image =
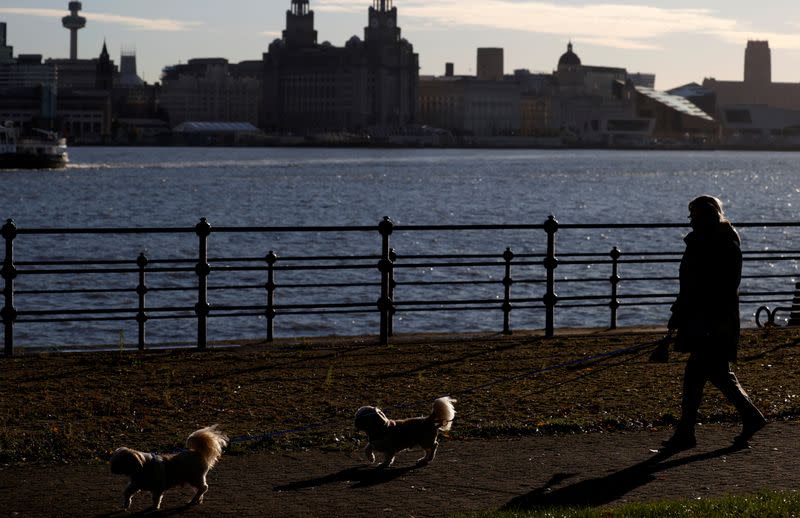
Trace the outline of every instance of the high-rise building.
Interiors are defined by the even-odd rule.
[[[790,110],[800,110],[800,84],[793,82],[772,82],[771,75],[771,52],[767,41],[748,41],[745,53],[743,81],[727,81],[710,78],[704,79],[702,86],[716,93],[717,102],[719,107],[742,105],[763,105]]]
[[[744,73],[744,82],[762,85],[766,85],[771,83],[771,53],[768,41],[754,41],[750,40],[747,44],[745,52]]]
[[[314,22],[314,12],[310,9],[309,0],[292,0],[286,16],[286,27],[282,38],[272,42],[263,57],[264,77],[262,125],[266,130],[295,132],[358,131],[370,128],[400,128],[414,122],[419,72],[418,57],[411,44],[402,38],[397,22],[397,11],[391,0],[374,0],[368,10],[368,24],[364,30],[364,41],[354,35],[343,47],[336,47],[328,42],[318,43]]]
[[[8,63],[13,60],[13,47],[7,45],[7,32],[6,34],[7,27],[5,22],[0,22],[0,64]]]
[[[477,78],[481,80],[498,81],[503,79],[504,73],[504,52],[502,48],[477,48]]]

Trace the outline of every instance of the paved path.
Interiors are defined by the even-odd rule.
[[[600,505],[675,498],[702,498],[728,494],[750,493],[762,489],[800,489],[800,468],[796,467],[800,446],[800,423],[771,423],[754,439],[750,449],[735,450],[729,446],[738,429],[732,425],[710,425],[698,430],[698,448],[664,459],[656,459],[649,450],[669,435],[670,431],[591,434],[557,437],[531,437],[515,440],[443,441],[435,462],[423,469],[411,469],[420,452],[406,452],[398,456],[396,467],[380,472],[364,465],[358,452],[306,452],[225,456],[209,477],[210,488],[203,505],[188,509],[180,506],[191,497],[192,490],[185,488],[168,491],[161,515],[267,517],[439,517],[458,511],[489,510],[511,505]],[[138,514],[117,511],[126,480],[110,473],[106,465],[29,465],[0,467],[0,516],[129,516]],[[135,512],[149,505],[149,498],[140,494],[133,500]]]

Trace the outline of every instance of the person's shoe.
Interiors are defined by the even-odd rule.
[[[765,418],[759,415],[743,424],[742,432],[734,438],[734,443],[738,445],[745,444],[759,431],[766,426],[767,422]]]
[[[692,434],[681,432],[677,432],[669,439],[662,442],[662,446],[659,450],[660,453],[675,453],[693,448],[696,446],[696,437]]]

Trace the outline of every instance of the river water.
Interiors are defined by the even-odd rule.
[[[701,193],[715,194],[724,200],[729,217],[736,222],[800,221],[800,159],[793,153],[522,150],[293,149],[283,148],[235,149],[207,148],[72,148],[70,167],[60,171],[3,171],[0,216],[14,219],[19,228],[86,227],[192,227],[204,216],[213,227],[262,226],[376,225],[386,215],[399,225],[502,224],[541,224],[551,213],[562,223],[686,223],[688,200]],[[130,259],[143,252],[154,258],[188,258],[197,253],[195,236],[139,235],[127,238],[25,235],[15,240],[15,260]],[[280,255],[378,254],[381,246],[377,233],[365,237],[304,235],[212,235],[209,245],[210,256],[261,256],[273,249]],[[392,237],[399,254],[438,253],[501,253],[508,245],[517,253],[543,253],[544,233],[479,232],[454,235],[400,234]],[[131,322],[20,324],[15,329],[16,345],[135,344],[136,324]],[[682,229],[622,233],[615,231],[560,231],[557,236],[559,252],[607,252],[616,245],[624,251],[681,250]],[[325,315],[276,319],[276,336],[378,333],[375,315]],[[500,313],[450,312],[434,314],[398,313],[395,332],[499,330]],[[77,302],[62,295],[18,294],[16,304],[18,311],[73,307],[77,303],[92,307],[130,305],[132,300],[90,293]],[[262,336],[265,319],[257,318],[210,319],[209,339],[223,339]],[[744,229],[744,249],[795,248],[797,235],[791,230],[760,231]],[[188,320],[152,321],[147,336],[152,342],[192,341],[196,324]],[[608,309],[559,311],[556,323],[560,326],[608,326]],[[666,321],[668,306],[621,309],[619,325],[653,324]],[[21,275],[17,289],[73,288],[76,281],[55,282]],[[514,311],[512,327],[542,327],[541,311]],[[212,291],[211,303],[263,304],[263,289],[246,300]],[[395,297],[406,300],[442,296],[411,286]],[[794,274],[796,263],[768,265],[777,274]],[[543,288],[534,286],[521,293],[515,285],[515,296],[541,297]],[[672,265],[644,273],[674,275],[678,265]],[[763,288],[790,289],[793,279],[784,279]],[[377,292],[353,294],[353,299],[377,300]],[[742,308],[744,318],[752,325],[753,303]],[[418,275],[436,281],[443,272],[427,270]],[[652,288],[658,293],[675,289],[674,283]],[[583,290],[564,284],[560,295]],[[559,267],[560,279],[578,274]],[[154,299],[155,305],[170,305],[174,299]],[[466,275],[483,276],[482,272],[466,271]],[[497,292],[478,294],[495,299]]]

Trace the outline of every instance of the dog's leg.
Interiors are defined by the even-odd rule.
[[[434,442],[431,448],[425,448],[426,455],[417,461],[417,466],[421,467],[426,465],[434,460],[435,456],[438,446],[438,441],[434,441]]]
[[[125,489],[123,493],[123,509],[128,510],[131,504],[132,500],[132,496],[139,492],[139,488],[137,487],[135,483],[131,482]]]
[[[159,510],[162,502],[163,495],[163,491],[153,491],[152,494],[153,504],[152,508],[155,510]]]
[[[200,482],[200,484],[197,488],[195,495],[189,503],[189,505],[195,505],[203,503],[203,496],[207,491],[209,487],[207,484],[204,476]]]
[[[374,448],[372,444],[368,443],[366,447],[364,452],[365,456],[370,462],[371,464],[375,462]]]
[[[378,465],[378,468],[381,469],[391,466],[394,463],[395,457],[396,452],[389,451],[385,453],[385,455],[384,459],[382,463]]]

